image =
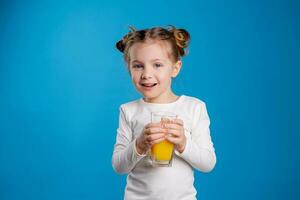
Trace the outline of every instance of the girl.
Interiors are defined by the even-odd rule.
[[[164,28],[162,27],[157,27],[141,30],[137,30],[131,27],[131,31],[120,40],[116,44],[117,49],[123,53],[132,81],[136,89],[143,97],[137,100],[120,105],[119,124],[112,159],[112,164],[115,171],[121,174],[128,173],[124,199],[129,200],[141,199],[156,200],[192,200],[196,199],[196,190],[194,186],[194,178],[193,169],[199,170],[203,172],[208,172],[212,170],[216,163],[216,157],[209,129],[210,122],[205,103],[197,98],[184,95],[177,96],[171,89],[172,79],[179,74],[182,64],[181,58],[186,54],[185,48],[187,48],[190,40],[189,33],[183,29],[178,29],[172,26]],[[171,167],[156,167],[152,165],[148,153],[152,145],[162,142],[166,140],[174,144],[175,153]],[[151,112],[160,112],[158,111],[170,112],[174,113],[179,117],[164,125],[160,123],[150,123],[151,119]]]

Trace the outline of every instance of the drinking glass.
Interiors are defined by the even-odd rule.
[[[172,163],[174,151],[174,145],[168,141],[166,140],[165,140],[161,142],[153,145],[152,144],[151,151],[151,155],[152,165],[155,166],[164,166],[168,167],[172,166]],[[167,123],[171,120],[177,119],[177,115],[169,112],[152,112],[151,115],[151,122],[154,123],[161,123],[163,127],[165,123]]]

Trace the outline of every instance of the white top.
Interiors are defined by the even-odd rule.
[[[112,164],[115,171],[121,174],[128,173],[124,199],[127,200],[133,200],[137,199],[142,200],[192,200],[196,199],[196,190],[194,186],[194,177],[193,168],[203,172],[208,172],[212,170],[216,163],[216,157],[215,152],[211,138],[209,126],[210,122],[206,107],[204,102],[196,98],[182,95],[175,102],[164,104],[151,103],[145,102],[142,98],[138,100],[127,103],[120,106],[119,124],[112,160]],[[161,111],[170,112],[177,114],[178,118],[183,120],[184,124],[185,134],[187,141],[185,149],[182,153],[175,151],[175,155],[173,159],[171,167],[152,167],[149,155],[139,155],[135,148],[135,140],[142,131],[145,125],[151,122],[151,112],[159,112]]]

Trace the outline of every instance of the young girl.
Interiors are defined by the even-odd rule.
[[[116,140],[113,153],[112,164],[115,171],[120,174],[127,173],[127,183],[125,191],[124,199],[129,200],[141,199],[156,200],[192,200],[196,199],[196,190],[194,186],[194,178],[193,169],[199,170],[203,172],[208,172],[212,170],[216,163],[216,156],[209,130],[210,120],[204,102],[194,97],[183,95],[178,96],[172,91],[171,87],[172,79],[179,74],[182,64],[181,58],[186,54],[185,48],[188,46],[190,39],[189,33],[183,29],[177,29],[172,26],[167,28],[157,27],[141,30],[136,30],[132,27],[130,32],[119,41],[116,44],[117,49],[123,53],[133,83],[136,89],[143,97],[137,100],[120,105],[119,123]],[[157,167],[152,165],[149,155],[152,146],[165,140],[174,144],[175,153],[173,159],[171,167]],[[162,123],[151,123],[151,113],[161,111],[175,113],[178,117],[163,126]]]

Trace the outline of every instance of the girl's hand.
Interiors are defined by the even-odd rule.
[[[166,133],[167,133],[166,129],[163,128],[161,123],[150,123],[146,125],[143,130],[139,137],[137,137],[136,142],[136,149],[138,153],[142,155],[147,153],[147,152],[151,147],[154,144],[161,142],[166,139]]]
[[[165,124],[164,123],[164,128],[166,128],[168,134],[166,138],[168,141],[174,144],[174,148],[180,153],[181,153],[184,151],[186,144],[186,137],[184,133],[184,128],[183,121],[180,119],[174,119]]]

